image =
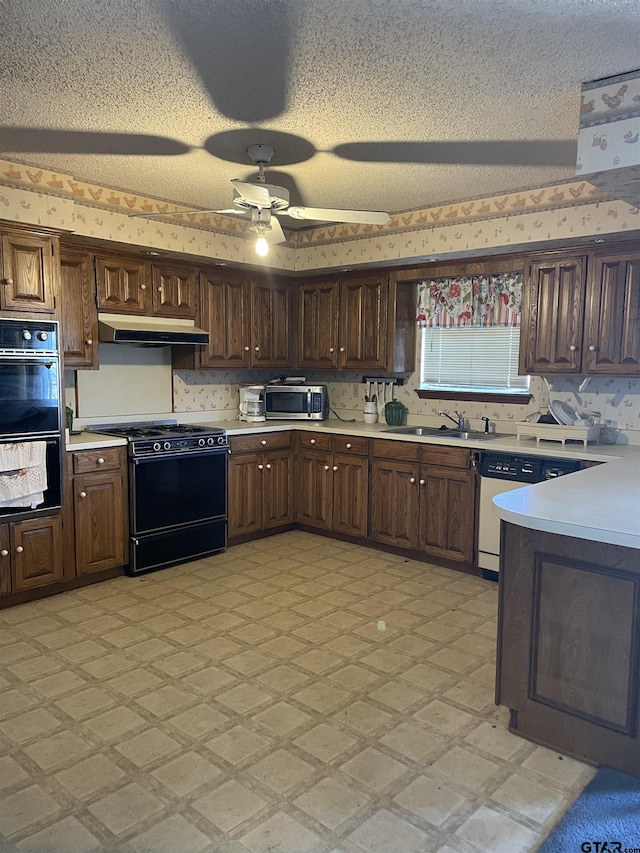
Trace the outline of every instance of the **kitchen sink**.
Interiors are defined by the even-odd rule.
[[[406,426],[404,427],[397,427],[384,430],[385,433],[403,435],[422,437],[434,437],[449,438],[467,440],[490,440],[501,436],[503,434],[495,433],[486,433],[482,431],[449,429],[450,428],[443,429],[432,427]]]

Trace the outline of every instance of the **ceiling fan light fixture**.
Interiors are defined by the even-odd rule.
[[[269,244],[264,236],[259,236],[256,241],[255,245],[255,249],[258,256],[263,257],[267,256],[269,252]]]
[[[249,229],[258,235],[255,244],[255,252],[261,257],[266,257],[269,252],[269,245],[266,236],[273,229],[270,223],[263,221],[254,221],[249,227]]]

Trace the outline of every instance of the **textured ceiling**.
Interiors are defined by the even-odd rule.
[[[291,187],[293,201],[316,207],[380,209],[392,212],[550,183],[573,176],[582,82],[635,69],[639,64],[640,22],[636,0],[203,0],[1,0],[0,103],[0,156],[68,173],[85,180],[204,208],[228,208],[232,195],[230,178],[255,176],[245,151],[251,142],[267,142],[277,148],[268,180]],[[495,146],[491,140],[558,141],[558,146]],[[363,143],[420,143],[404,147]],[[161,139],[142,139],[122,134],[149,135]]]

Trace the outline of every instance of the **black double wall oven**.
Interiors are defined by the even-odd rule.
[[[0,318],[0,518],[7,520],[57,509],[62,506],[62,481],[63,459],[60,351],[59,346],[59,324],[52,320],[14,319]],[[43,488],[38,494],[31,496],[23,486],[33,475],[34,469],[24,467],[30,462],[37,460]]]

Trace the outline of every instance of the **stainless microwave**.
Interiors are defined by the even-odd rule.
[[[264,392],[264,406],[266,419],[290,419],[323,420],[327,418],[329,413],[329,403],[326,385],[266,385]]]

